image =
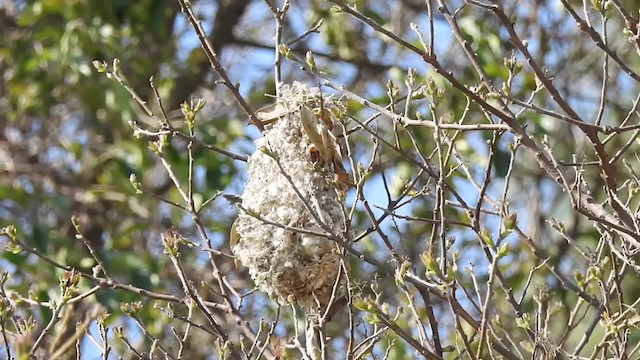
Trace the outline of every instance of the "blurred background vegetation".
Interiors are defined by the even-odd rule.
[[[3,292],[15,308],[13,324],[4,319],[14,357],[24,359],[52,316],[52,308],[40,305],[60,298],[61,263],[91,275],[96,262],[89,249],[103,262],[105,273],[118,284],[184,298],[178,275],[163,250],[161,235],[172,228],[191,242],[201,244],[192,216],[169,202],[182,202],[179,193],[146,138],[134,137],[131,120],[146,128],[159,128],[154,119],[146,115],[123,86],[95,71],[91,61],[119,59],[125,83],[154,109],[158,110],[149,81],[151,76],[175,127],[185,128],[179,105],[197,96],[208,102],[196,121],[195,135],[201,142],[248,156],[254,150],[252,140],[260,135],[226,88],[220,84],[176,0],[104,1],[74,0],[4,1],[0,5],[0,227],[15,225],[18,237],[31,251],[10,248],[0,254],[0,268],[8,275]],[[512,169],[508,208],[518,213],[519,226],[549,255],[523,300],[522,311],[547,318],[548,338],[538,344],[523,333],[515,347],[529,358],[538,345],[552,353],[544,344],[562,337],[579,297],[550,273],[552,267],[577,283],[574,272],[585,274],[602,258],[585,259],[547,220],[558,217],[567,234],[584,248],[609,254],[601,245],[601,234],[587,218],[573,211],[565,193],[535,164],[531,155],[520,152],[510,166],[512,136],[487,131],[461,134],[455,142],[460,163],[449,162],[447,185],[473,205],[479,196],[469,177],[458,169],[464,163],[480,185],[487,170],[493,180],[486,193],[498,201],[508,169]],[[293,1],[283,25],[282,40],[290,42],[323,19],[320,29],[290,47],[300,59],[310,49],[327,77],[382,107],[390,104],[389,89],[403,88],[409,67],[417,68],[418,83],[430,79],[445,92],[438,115],[453,122],[465,115],[467,100],[415,54],[327,3],[318,1]],[[93,295],[68,305],[36,355],[45,360],[76,333],[76,323],[88,322],[87,329],[97,339],[99,314],[110,313],[104,322],[111,330],[120,327],[139,351],[148,353],[158,342],[166,352],[187,359],[219,358],[208,333],[193,331],[181,350],[170,328],[186,326],[168,313],[187,314],[186,305],[160,301],[132,289],[104,286]],[[592,122],[600,107],[604,55],[578,27],[559,1],[502,2],[535,59],[544,65],[560,92],[585,120]],[[274,101],[263,94],[274,94],[274,21],[265,2],[244,0],[192,0],[192,4],[227,73],[254,110]],[[388,149],[375,150],[369,133],[361,132],[351,136],[353,159],[364,164],[375,157],[364,193],[374,206],[388,207],[384,192],[399,195],[411,179],[415,189],[434,186],[410,160]],[[491,82],[499,88],[509,75],[503,60],[512,56],[515,48],[494,15],[458,1],[447,1],[450,10],[461,8],[456,16],[465,41],[475,53]],[[293,334],[294,318],[258,292],[245,297],[236,317],[221,311],[217,313],[234,342],[250,328],[257,333],[261,319],[268,323],[280,316],[267,352],[277,357]],[[194,144],[194,191],[198,205],[220,193],[240,194],[245,177],[243,162]],[[593,150],[576,128],[536,111],[525,111],[518,119],[538,142],[545,136],[556,158],[568,162],[594,160]],[[427,33],[425,2],[413,0],[381,1],[349,1],[363,14],[413,45],[420,46],[409,24],[416,23]],[[472,266],[478,278],[461,276],[458,283],[470,293],[486,291],[488,261],[475,233],[466,227],[452,225],[445,230],[459,253],[459,273]],[[435,229],[431,223],[393,217],[382,224],[402,258],[414,265],[417,273],[425,273],[420,257]],[[479,86],[479,78],[441,13],[434,9],[437,59],[464,85]],[[639,84],[610,63],[602,124],[616,126],[631,109]],[[509,238],[511,254],[501,267],[506,284],[520,296],[532,269],[544,261],[516,236]],[[224,197],[217,197],[202,210],[200,216],[216,250],[230,254],[227,237],[236,209]],[[352,282],[367,295],[373,283],[384,301],[396,307],[408,305],[388,275],[352,257]],[[203,286],[216,281],[207,252],[197,247],[183,248],[184,270],[206,301],[223,303],[217,291]],[[624,33],[625,21],[611,8],[607,16],[608,44],[632,70],[640,70],[640,58]],[[433,299],[431,304],[421,304],[415,316],[426,323],[424,307],[431,306],[444,323],[439,330],[445,344],[457,344],[456,331],[466,332],[473,344],[472,330],[454,321],[446,299]],[[163,153],[180,182],[187,184],[189,164],[185,139],[174,137]],[[382,358],[389,346],[389,359],[413,359],[413,349],[390,331],[368,354]],[[254,287],[245,271],[236,269],[232,256],[216,255],[220,271],[241,295]],[[343,357],[349,336],[346,316],[338,316],[328,328],[333,356]],[[375,231],[356,243],[357,250],[390,264],[393,258]],[[525,65],[510,91],[513,97],[526,100],[536,86],[536,77]],[[96,358],[102,351],[85,335],[59,358]],[[434,194],[415,199],[399,214],[433,219]],[[505,330],[518,328],[509,317],[520,318],[505,300],[506,285],[492,298]],[[583,177],[598,202],[607,199],[598,169],[586,166]],[[426,155],[436,150],[432,129],[418,128],[411,131],[418,148]],[[622,279],[626,298],[617,300],[619,312],[640,295],[635,272]],[[293,62],[283,61],[283,81],[319,82]],[[375,130],[409,152],[415,143],[405,136],[392,140],[391,120],[382,119]],[[617,167],[620,185],[632,182],[628,168],[638,169],[635,142],[624,166]],[[351,223],[353,234],[360,234],[374,223],[360,204]],[[111,358],[140,358],[110,333]],[[400,101],[393,111],[429,114],[429,103]],[[454,206],[446,208],[447,221],[469,223],[465,212]],[[356,102],[347,103],[353,117],[363,120],[374,113]],[[465,122],[481,123],[484,115],[479,105],[471,104]],[[611,139],[606,148],[613,154],[630,139],[631,133]],[[407,313],[396,320],[414,337],[420,333]],[[536,94],[536,105],[558,111],[549,94]],[[620,270],[620,260],[610,255],[609,263],[595,266],[606,273]],[[576,346],[587,325],[581,322],[565,346]],[[483,226],[497,234],[500,215],[482,219]],[[638,3],[630,0],[619,2],[637,18]],[[590,8],[594,29],[603,30],[601,16]],[[121,305],[138,301],[145,306],[134,314]],[[15,330],[18,319],[34,326],[30,333]],[[84,278],[78,285],[82,293],[98,284]],[[581,354],[590,354],[600,340],[594,336]],[[630,344],[640,341],[637,329],[627,331]],[[132,173],[141,184],[142,195],[130,183]],[[480,310],[461,300],[476,319]],[[568,1],[582,15],[583,1]],[[580,310],[577,314],[593,317],[597,309]],[[354,193],[346,198],[349,204],[359,201]],[[596,287],[587,291],[601,297]],[[629,125],[638,123],[635,112]],[[300,355],[289,350],[290,359]],[[455,350],[444,357],[455,358]]]

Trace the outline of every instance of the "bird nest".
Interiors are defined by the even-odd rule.
[[[238,260],[249,269],[250,275],[260,289],[281,302],[295,302],[307,310],[317,309],[327,304],[338,281],[341,259],[335,242],[330,239],[345,233],[346,223],[340,199],[345,186],[341,182],[345,175],[339,146],[334,133],[333,119],[344,114],[343,108],[339,102],[329,97],[323,97],[319,89],[295,82],[291,85],[284,85],[276,104],[265,110],[258,112],[257,116],[267,125],[261,137],[255,141],[256,151],[247,161],[248,178],[241,197],[240,214],[234,225],[237,242],[232,249]]]

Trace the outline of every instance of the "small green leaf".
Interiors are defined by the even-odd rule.
[[[504,220],[504,227],[505,231],[510,231],[514,229],[517,224],[517,213],[510,213]]]
[[[311,51],[307,51],[306,54],[305,59],[310,71],[315,72],[317,69],[315,60]]]
[[[291,51],[289,47],[285,44],[280,44],[278,49],[280,54],[291,60],[294,59],[293,53]]]
[[[500,246],[497,252],[496,256],[499,258],[501,258],[508,254],[510,250],[510,244],[507,242],[506,242]]]
[[[92,64],[96,70],[100,73],[103,73],[107,71],[107,66],[106,62],[102,61],[95,60],[91,62],[93,63]]]
[[[482,228],[480,232],[480,238],[484,244],[485,243],[490,249],[495,249],[495,243],[491,235],[487,229],[486,228]]]
[[[439,270],[437,262],[436,262],[431,253],[427,252],[423,252],[420,256],[421,259],[426,268],[428,277],[429,275],[438,274]]]

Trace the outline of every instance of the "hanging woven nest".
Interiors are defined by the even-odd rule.
[[[340,103],[329,97],[321,96],[319,88],[310,88],[296,81],[291,86],[284,85],[277,103],[269,109],[257,114],[267,125],[262,137],[255,141],[256,151],[247,162],[248,177],[242,197],[240,214],[234,225],[234,232],[237,242],[232,249],[238,260],[249,269],[249,273],[259,288],[278,301],[297,303],[307,310],[314,310],[327,304],[337,281],[341,262],[336,243],[327,237],[339,236],[345,232],[345,220],[340,199],[344,184],[340,182],[346,175],[342,166],[342,158],[334,132],[333,119],[345,113]]]

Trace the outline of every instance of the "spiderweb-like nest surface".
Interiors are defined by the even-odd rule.
[[[335,185],[331,166],[319,166],[308,150],[313,146],[301,123],[300,109],[303,104],[309,108],[322,109],[327,113],[339,114],[342,110],[338,102],[325,96],[321,101],[320,90],[295,82],[291,85],[284,85],[273,112],[279,119],[268,125],[260,138],[255,141],[256,151],[248,160],[248,177],[242,197],[242,208],[235,226],[239,239],[233,250],[238,259],[247,267],[252,278],[262,291],[281,302],[294,302],[309,310],[324,306],[329,300],[339,272],[340,258],[336,251],[336,244],[325,237],[306,234],[268,224],[263,220],[300,229],[326,234],[307,207],[335,234],[343,234],[345,227],[345,222]],[[296,194],[295,187],[301,195]]]

